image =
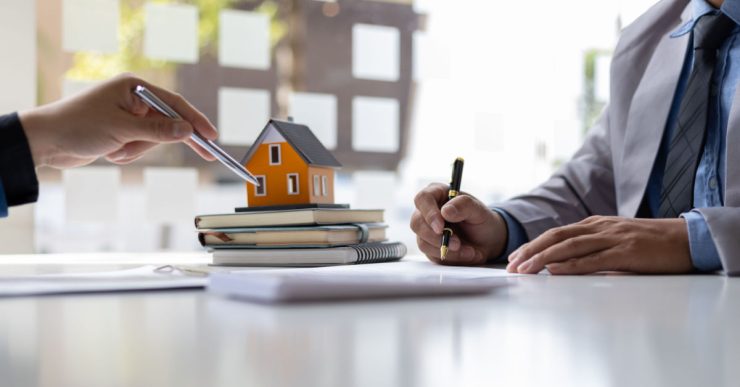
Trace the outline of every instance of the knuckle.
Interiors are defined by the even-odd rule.
[[[414,200],[415,205],[417,209],[420,208],[422,202],[427,194],[424,190],[421,190],[415,195]]]
[[[141,80],[134,73],[130,72],[124,72],[118,75],[118,79],[124,82],[129,83],[138,82]]]
[[[563,239],[565,235],[565,231],[561,228],[555,228],[554,229],[550,229],[547,233],[549,238],[559,240]]]
[[[420,225],[420,221],[422,220],[422,216],[418,210],[415,210],[411,217],[410,222],[410,228],[415,232],[419,231]]]
[[[153,120],[151,125],[152,125],[151,129],[157,139],[164,140],[168,138],[169,132],[169,123],[164,120]]]
[[[580,246],[581,242],[578,238],[569,238],[571,239],[567,239],[562,242],[561,241],[563,248],[567,251],[572,251],[576,249]]]

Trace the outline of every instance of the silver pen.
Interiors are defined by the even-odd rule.
[[[256,178],[243,166],[212,141],[204,137],[194,130],[190,138],[196,143],[216,158],[223,164],[243,179],[256,186],[260,185]],[[175,119],[182,119],[182,117],[153,93],[143,86],[139,85],[134,88],[134,94],[141,98],[145,103],[165,116]]]

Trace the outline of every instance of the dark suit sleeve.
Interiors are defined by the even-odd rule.
[[[1,186],[4,191],[7,206],[20,205],[37,201],[39,187],[34,164],[28,141],[17,113],[0,116],[0,178]]]

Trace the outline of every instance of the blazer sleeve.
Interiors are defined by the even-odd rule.
[[[560,168],[545,182],[527,194],[520,196],[494,206],[505,211],[519,222],[524,229],[530,241],[551,228],[576,222],[592,215],[617,215],[614,177],[609,136],[609,107],[607,106],[595,124],[590,130],[582,146],[569,161]]]
[[[38,182],[35,167],[27,139],[17,113],[13,113],[8,115],[0,116],[0,181],[6,206],[12,206],[35,202],[38,197]]]

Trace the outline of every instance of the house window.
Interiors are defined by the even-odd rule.
[[[299,194],[299,175],[295,173],[292,173],[287,175],[288,190],[288,194],[291,195],[295,195]]]
[[[317,175],[313,175],[313,195],[315,196],[319,196],[320,193],[319,188],[319,176]]]
[[[328,180],[327,176],[321,176],[321,187],[323,197],[328,195],[328,187],[327,189],[328,184]]]
[[[281,163],[281,151],[280,144],[271,144],[270,143],[269,148],[270,165],[280,165]]]
[[[254,186],[254,192],[255,196],[265,196],[266,194],[266,178],[264,175],[255,176],[255,177],[260,186]]]

